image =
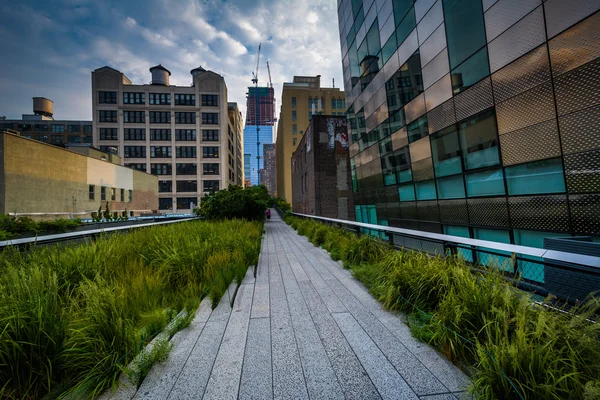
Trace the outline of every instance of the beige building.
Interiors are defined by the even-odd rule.
[[[38,218],[53,218],[73,216],[84,218],[90,218],[92,212],[109,202],[111,211],[127,211],[136,215],[158,209],[158,177],[110,162],[111,155],[86,147],[76,148],[77,152],[51,145],[10,133],[2,132],[0,136],[0,214],[23,214]],[[113,161],[121,161],[113,157]]]
[[[235,184],[242,187],[244,183],[243,146],[243,135],[244,125],[242,115],[236,102],[228,102],[228,115],[233,128],[233,136],[235,136],[235,154],[236,156],[234,161],[235,169]]]
[[[345,103],[344,92],[337,88],[320,88],[320,74],[315,77],[294,76],[292,83],[284,83],[281,99],[282,103],[278,122],[275,154],[276,160],[276,186],[277,196],[282,198],[291,203],[292,199],[291,164],[291,157],[308,125],[313,114],[345,116]]]
[[[241,144],[242,140],[236,120],[230,118],[226,84],[222,76],[199,67],[191,71],[192,86],[175,86],[169,84],[170,71],[159,65],[149,69],[152,75],[150,84],[134,84],[121,72],[109,67],[103,67],[92,72],[93,118],[93,145],[103,150],[114,152],[123,158],[123,165],[159,176],[159,209],[163,211],[189,211],[204,194],[243,182],[243,166],[235,165],[242,162]]]

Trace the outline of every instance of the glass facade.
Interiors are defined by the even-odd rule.
[[[264,144],[273,144],[273,126],[259,126],[247,125],[244,129],[244,175],[246,180],[250,180],[251,185],[256,185],[260,184],[260,170],[264,168],[264,159],[263,150]]]
[[[600,45],[596,39],[600,33],[600,3],[592,5],[575,2],[559,14],[553,7],[536,2],[514,3],[512,15],[503,14],[495,2],[476,0],[395,0],[390,3],[365,0],[339,0],[338,11],[350,145],[352,186],[358,221],[538,247],[543,246],[543,238],[559,235],[600,235],[600,142],[597,138],[600,120]],[[470,260],[479,255],[465,252],[464,257]]]

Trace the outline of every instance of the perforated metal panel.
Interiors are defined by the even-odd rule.
[[[421,116],[426,112],[425,103],[424,93],[422,93],[415,98],[405,106],[405,110],[406,122],[407,124],[413,121]]]
[[[423,181],[435,178],[434,177],[434,173],[432,161],[431,157],[415,162],[413,162],[412,165],[413,181]]]
[[[492,80],[495,98],[496,102],[502,102],[516,95],[550,80],[550,70],[548,60],[548,53],[546,45],[542,45],[510,64],[506,66],[492,75]]]
[[[452,91],[450,74],[448,74],[430,87],[425,91],[425,95],[426,109],[431,110],[452,97]]]
[[[447,46],[445,27],[443,22],[420,47],[421,66],[425,66]]]
[[[570,195],[569,200],[574,233],[579,234],[585,234],[600,235],[600,195],[595,194],[593,195]]]
[[[411,220],[417,220],[418,218],[416,203],[417,202],[400,202],[400,208],[401,218],[404,220],[408,219]],[[404,222],[403,225],[404,227]]]
[[[428,112],[428,126],[430,134],[442,129],[456,122],[454,104],[454,100],[450,99],[439,106]]]
[[[416,0],[414,5],[415,9],[415,13],[416,21],[419,22],[425,15],[435,2],[435,0]],[[397,21],[398,24],[401,21]]]
[[[568,154],[598,149],[600,149],[600,106],[596,106],[587,109],[560,117],[559,122],[564,153]]]
[[[556,120],[552,119],[538,124],[505,134],[500,135],[500,144],[501,148],[503,165],[510,165],[560,156],[561,154]]]
[[[436,222],[440,221],[439,209],[438,208],[437,201],[417,201],[417,208],[418,216],[419,220],[423,221],[427,221]]]
[[[509,132],[545,121],[555,117],[555,109],[551,84],[547,82],[528,91],[496,105],[499,133],[501,134]]]
[[[476,114],[479,112],[491,107],[493,104],[493,100],[491,84],[491,79],[488,77],[474,85],[468,89],[454,97],[457,120],[461,120]]]
[[[426,90],[428,88],[437,81],[444,75],[448,74],[449,70],[448,57],[447,49],[442,50],[435,58],[424,67],[423,66],[422,71],[423,86]]]
[[[492,73],[498,70],[533,49],[545,42],[545,32],[542,8],[541,5],[506,31],[488,44],[488,48],[490,64],[490,69]]]
[[[485,14],[485,21],[486,35],[488,42],[495,38],[530,12],[535,8],[541,4],[541,0],[502,0],[493,5]]]
[[[497,2],[499,0],[484,0],[482,1],[483,5],[483,10],[485,11],[487,10]]]
[[[449,224],[463,224],[465,225],[469,223],[468,214],[467,203],[465,199],[458,199],[456,200],[439,200],[438,205],[439,205],[440,219],[442,223]]]
[[[545,7],[546,20],[548,33],[548,38],[552,38],[559,33],[600,9],[600,3],[596,0],[546,0],[544,5]]]
[[[550,230],[568,232],[570,231],[568,208],[566,195],[556,195],[552,196],[542,196],[510,197],[508,198],[511,219],[513,228],[536,230]]]
[[[509,221],[507,201],[505,197],[501,197],[499,198],[487,198],[469,199],[467,200],[470,224],[477,226],[509,227]]]
[[[562,115],[582,109],[593,105],[600,104],[600,58],[599,58],[579,68],[557,77],[555,80],[555,86],[558,110],[560,115]]]
[[[552,63],[553,74],[557,76],[576,68],[600,56],[600,13],[596,13],[588,18],[549,41],[550,54]]]
[[[564,155],[565,173],[567,181],[567,186],[569,193],[581,193],[600,192],[600,151],[593,151],[589,152],[569,155]]]
[[[417,28],[419,43],[419,45],[423,43],[440,25],[443,21],[442,1],[438,0],[433,6],[426,14],[422,20],[418,23]]]

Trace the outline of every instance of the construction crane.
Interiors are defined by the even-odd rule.
[[[269,84],[270,88],[273,88],[273,84],[272,83],[270,69],[269,63],[267,60],[267,67],[269,79]]]
[[[256,86],[257,88],[258,82],[258,73],[259,67],[260,55],[261,47],[262,43],[260,43],[258,48],[257,57],[257,61],[256,68],[254,72],[252,72],[253,77],[252,81]]]

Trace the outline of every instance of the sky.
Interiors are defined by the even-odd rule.
[[[191,82],[190,70],[200,65],[224,76],[228,89],[228,101],[236,101],[245,116],[247,87],[252,85],[252,72],[256,67],[258,44],[262,43],[259,72],[259,85],[266,86],[268,79],[266,61],[269,61],[277,102],[275,114],[279,114],[281,91],[284,82],[291,82],[294,75],[321,75],[321,86],[331,86],[333,78],[337,87],[343,87],[336,0],[236,0],[224,1],[202,0],[60,0],[42,1],[26,0],[0,0],[0,116],[17,119],[32,112],[32,97],[46,97],[54,101],[54,119],[91,120],[91,71],[107,65],[121,71],[135,84],[150,83],[149,67],[160,63],[171,71],[170,84],[190,86]]]

